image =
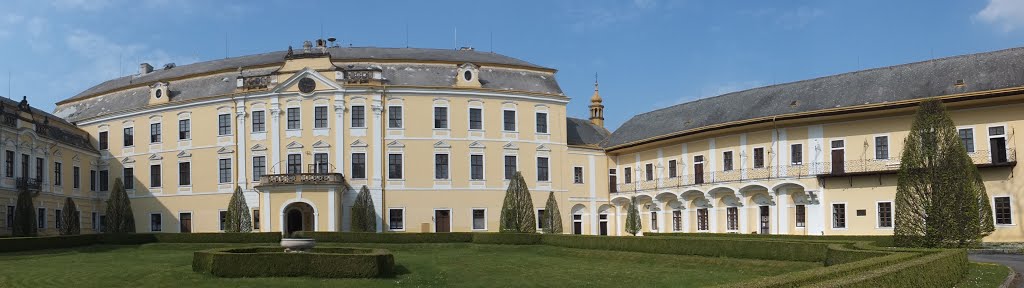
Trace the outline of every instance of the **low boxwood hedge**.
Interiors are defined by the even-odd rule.
[[[849,248],[850,244],[845,244],[837,243],[828,245],[828,250],[824,264],[825,266],[829,266],[854,262],[874,257],[882,257],[891,253],[880,251],[860,250]]]
[[[777,241],[762,241],[743,239],[700,237],[618,237],[579,235],[543,235],[541,243],[560,247],[652,253],[705,256],[776,260],[820,262],[825,261],[827,254],[827,243],[808,243]]]
[[[532,245],[541,244],[541,234],[517,233],[474,233],[472,242],[478,244],[495,244],[518,245]]]
[[[469,243],[473,241],[473,233],[465,233],[461,232],[449,233],[383,233],[361,232],[304,232],[303,235],[314,239],[318,242],[351,243],[461,243]]]
[[[925,254],[915,259],[895,263],[876,269],[816,283],[813,287],[944,287],[948,287],[960,282],[968,273],[969,265],[966,250],[960,249],[951,249]]]
[[[893,246],[893,237],[886,235],[794,235],[772,234],[749,234],[727,233],[685,233],[679,232],[665,233],[645,232],[645,236],[661,236],[684,237],[703,237],[726,238],[762,239],[797,240],[820,241],[864,241],[875,242],[876,245],[882,247]]]
[[[382,249],[356,248],[316,248],[306,253],[287,253],[278,247],[252,247],[254,248],[214,249],[194,252],[193,261],[193,271],[207,273],[221,277],[291,277],[308,276],[324,278],[363,278],[386,277],[393,275],[394,267],[394,258],[389,251]]]
[[[8,252],[25,251],[47,249],[70,248],[97,244],[98,240],[97,234],[86,234],[84,235],[56,236],[34,237],[12,237],[0,239],[0,252]]]

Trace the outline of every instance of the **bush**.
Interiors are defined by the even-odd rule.
[[[389,251],[381,249],[347,248],[315,248],[307,253],[286,253],[277,247],[257,247],[259,248],[215,249],[195,252],[193,258],[193,271],[207,273],[221,277],[286,277],[307,276],[329,278],[362,278],[385,277],[393,275],[394,260]]]
[[[863,272],[868,270],[875,269],[910,259],[917,255],[912,253],[895,253],[886,256],[873,258],[859,261],[813,269],[794,272],[773,276],[765,277],[737,283],[733,283],[719,286],[720,287],[740,287],[747,288],[770,287],[798,287],[805,286],[825,280]]]
[[[848,244],[829,244],[825,262],[824,263],[825,266],[829,266],[859,261],[874,257],[879,257],[891,254],[881,251],[875,251],[859,250],[848,248]]]
[[[909,261],[904,261],[862,273],[854,274],[818,283],[814,286],[841,287],[947,287],[954,283],[958,283],[967,275],[969,267],[966,250],[946,250],[925,255]]]
[[[164,243],[278,243],[281,239],[281,234],[277,232],[261,232],[257,233],[192,233],[188,234],[168,233],[158,233],[152,234],[157,242]]]
[[[884,247],[893,246],[893,237],[888,235],[825,235],[821,236],[809,235],[791,235],[769,234],[747,234],[725,233],[682,233],[680,232],[666,233],[645,232],[646,236],[683,237],[707,237],[724,238],[747,239],[763,239],[793,241],[791,240],[804,241],[829,242],[842,241],[853,241],[858,242],[865,241],[874,242],[876,246]]]
[[[573,248],[667,254],[759,259],[820,262],[826,261],[828,244],[809,242],[760,241],[754,240],[704,237],[618,237],[596,236],[566,235],[542,235],[542,243],[548,245]]]
[[[473,233],[460,232],[450,233],[383,233],[361,232],[305,232],[304,235],[316,240],[318,242],[357,243],[469,243],[473,241]]]
[[[519,233],[473,233],[473,237],[472,242],[478,244],[496,244],[519,245],[535,245],[541,243],[541,234]]]
[[[90,234],[88,235],[76,235],[60,236],[38,237],[20,237],[4,238],[0,239],[0,252],[10,252],[49,249],[69,248],[93,245],[98,243],[98,239],[96,234]]]

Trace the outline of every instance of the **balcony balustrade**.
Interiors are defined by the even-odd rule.
[[[19,190],[26,189],[30,191],[36,191],[40,190],[42,186],[42,182],[40,178],[35,178],[19,177],[16,181],[16,186]]]
[[[291,174],[274,174],[262,175],[260,178],[260,186],[283,185],[343,185],[346,183],[343,175],[339,173],[293,173]]]

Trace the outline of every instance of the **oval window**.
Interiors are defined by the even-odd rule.
[[[155,97],[157,98],[161,98],[162,94],[162,89],[159,89],[155,91]]]
[[[473,76],[471,71],[465,71],[464,74],[464,79],[467,81],[471,81]]]

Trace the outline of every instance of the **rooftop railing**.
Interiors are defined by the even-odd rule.
[[[293,173],[291,174],[272,174],[262,175],[260,178],[260,186],[275,185],[340,185],[345,184],[345,180],[342,174],[338,173]]]

